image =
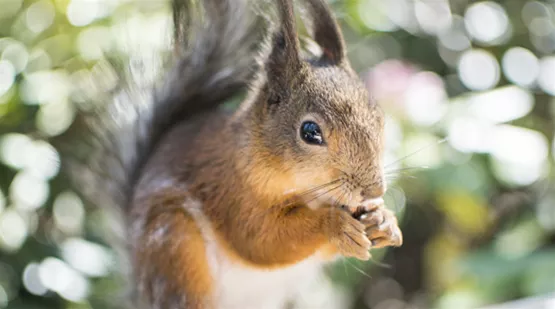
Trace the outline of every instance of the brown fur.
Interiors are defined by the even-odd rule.
[[[324,50],[321,59],[301,60],[291,0],[279,0],[281,26],[273,37],[272,49],[265,64],[264,72],[239,110],[233,114],[215,110],[200,114],[178,125],[165,135],[143,170],[132,200],[130,213],[132,253],[140,292],[154,308],[210,308],[212,282],[205,255],[205,242],[192,213],[202,211],[216,232],[216,241],[236,262],[260,268],[277,268],[297,263],[318,252],[331,257],[337,253],[362,259],[369,258],[370,241],[364,232],[370,224],[362,223],[338,206],[345,205],[356,207],[365,200],[381,197],[385,190],[382,171],[383,116],[378,106],[371,101],[368,93],[347,61],[341,34],[326,4],[321,0],[306,0],[315,19],[315,39]],[[299,127],[304,119],[314,120],[321,126],[326,144],[321,146],[308,145],[299,137]],[[314,199],[314,194],[301,194],[325,183],[333,183],[322,190],[330,190],[325,199]],[[388,236],[380,229],[379,237]],[[308,201],[317,206],[309,208]]]
[[[197,224],[192,217],[182,206],[184,199],[183,192],[173,189],[166,189],[151,196],[141,204],[147,207],[142,219],[144,219],[140,236],[136,239],[134,251],[134,264],[146,266],[139,268],[137,275],[141,278],[148,278],[148,280],[141,280],[139,288],[151,302],[156,304],[156,308],[169,308],[177,305],[181,308],[198,309],[211,307],[210,296],[212,284],[205,254],[204,242]],[[195,267],[182,267],[182,265],[187,265]]]

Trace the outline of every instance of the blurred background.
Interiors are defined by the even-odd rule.
[[[366,81],[373,97],[387,110],[387,173],[390,184],[386,204],[398,214],[406,242],[401,248],[374,251],[372,261],[365,263],[348,260],[337,264],[331,274],[335,283],[347,293],[345,308],[400,309],[471,309],[528,297],[550,295],[555,292],[555,187],[553,182],[555,119],[555,0],[534,1],[522,0],[492,1],[449,0],[335,0],[332,5],[343,27],[352,63]],[[118,308],[111,295],[122,286],[114,254],[105,241],[110,219],[82,201],[59,172],[61,158],[50,142],[70,126],[80,106],[75,86],[107,67],[105,57],[116,55],[132,57],[146,49],[163,54],[168,51],[170,14],[165,0],[0,0],[0,308]],[[108,89],[116,80],[103,78]],[[524,304],[518,308],[537,308]]]

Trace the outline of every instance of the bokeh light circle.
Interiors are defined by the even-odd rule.
[[[505,53],[502,59],[502,66],[504,74],[508,80],[518,85],[529,87],[534,84],[538,76],[540,69],[538,58],[529,50],[521,47],[513,47]]]
[[[464,16],[466,28],[469,34],[476,40],[483,43],[494,44],[506,34],[508,33],[510,25],[509,19],[505,10],[502,6],[497,3],[490,1],[485,1],[472,4],[466,11]]]
[[[462,82],[468,89],[478,91],[493,88],[499,82],[500,76],[500,69],[497,60],[490,52],[479,49],[474,49],[464,52],[459,61],[458,66],[458,71],[459,77]]]

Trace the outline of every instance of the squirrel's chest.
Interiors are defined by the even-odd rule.
[[[286,304],[316,288],[322,276],[321,267],[322,263],[316,259],[309,259],[291,267],[274,270],[263,270],[250,268],[235,264],[220,255],[210,264],[213,274],[214,282],[216,282],[215,299],[218,304],[218,308],[240,309],[284,309]]]
[[[332,303],[327,298],[334,297],[336,291],[323,272],[323,268],[328,261],[316,255],[289,267],[267,270],[246,266],[229,258],[223,249],[218,246],[217,242],[209,241],[215,236],[208,224],[203,224],[202,232],[206,242],[206,255],[214,283],[213,298],[218,309],[284,309],[288,305],[294,303],[303,308],[309,307],[314,308],[336,308],[328,306]]]

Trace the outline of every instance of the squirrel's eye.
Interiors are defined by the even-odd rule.
[[[319,145],[323,144],[323,139],[321,130],[319,126],[319,125],[314,122],[310,121],[306,121],[302,123],[300,130],[300,134],[303,140],[309,144]]]

